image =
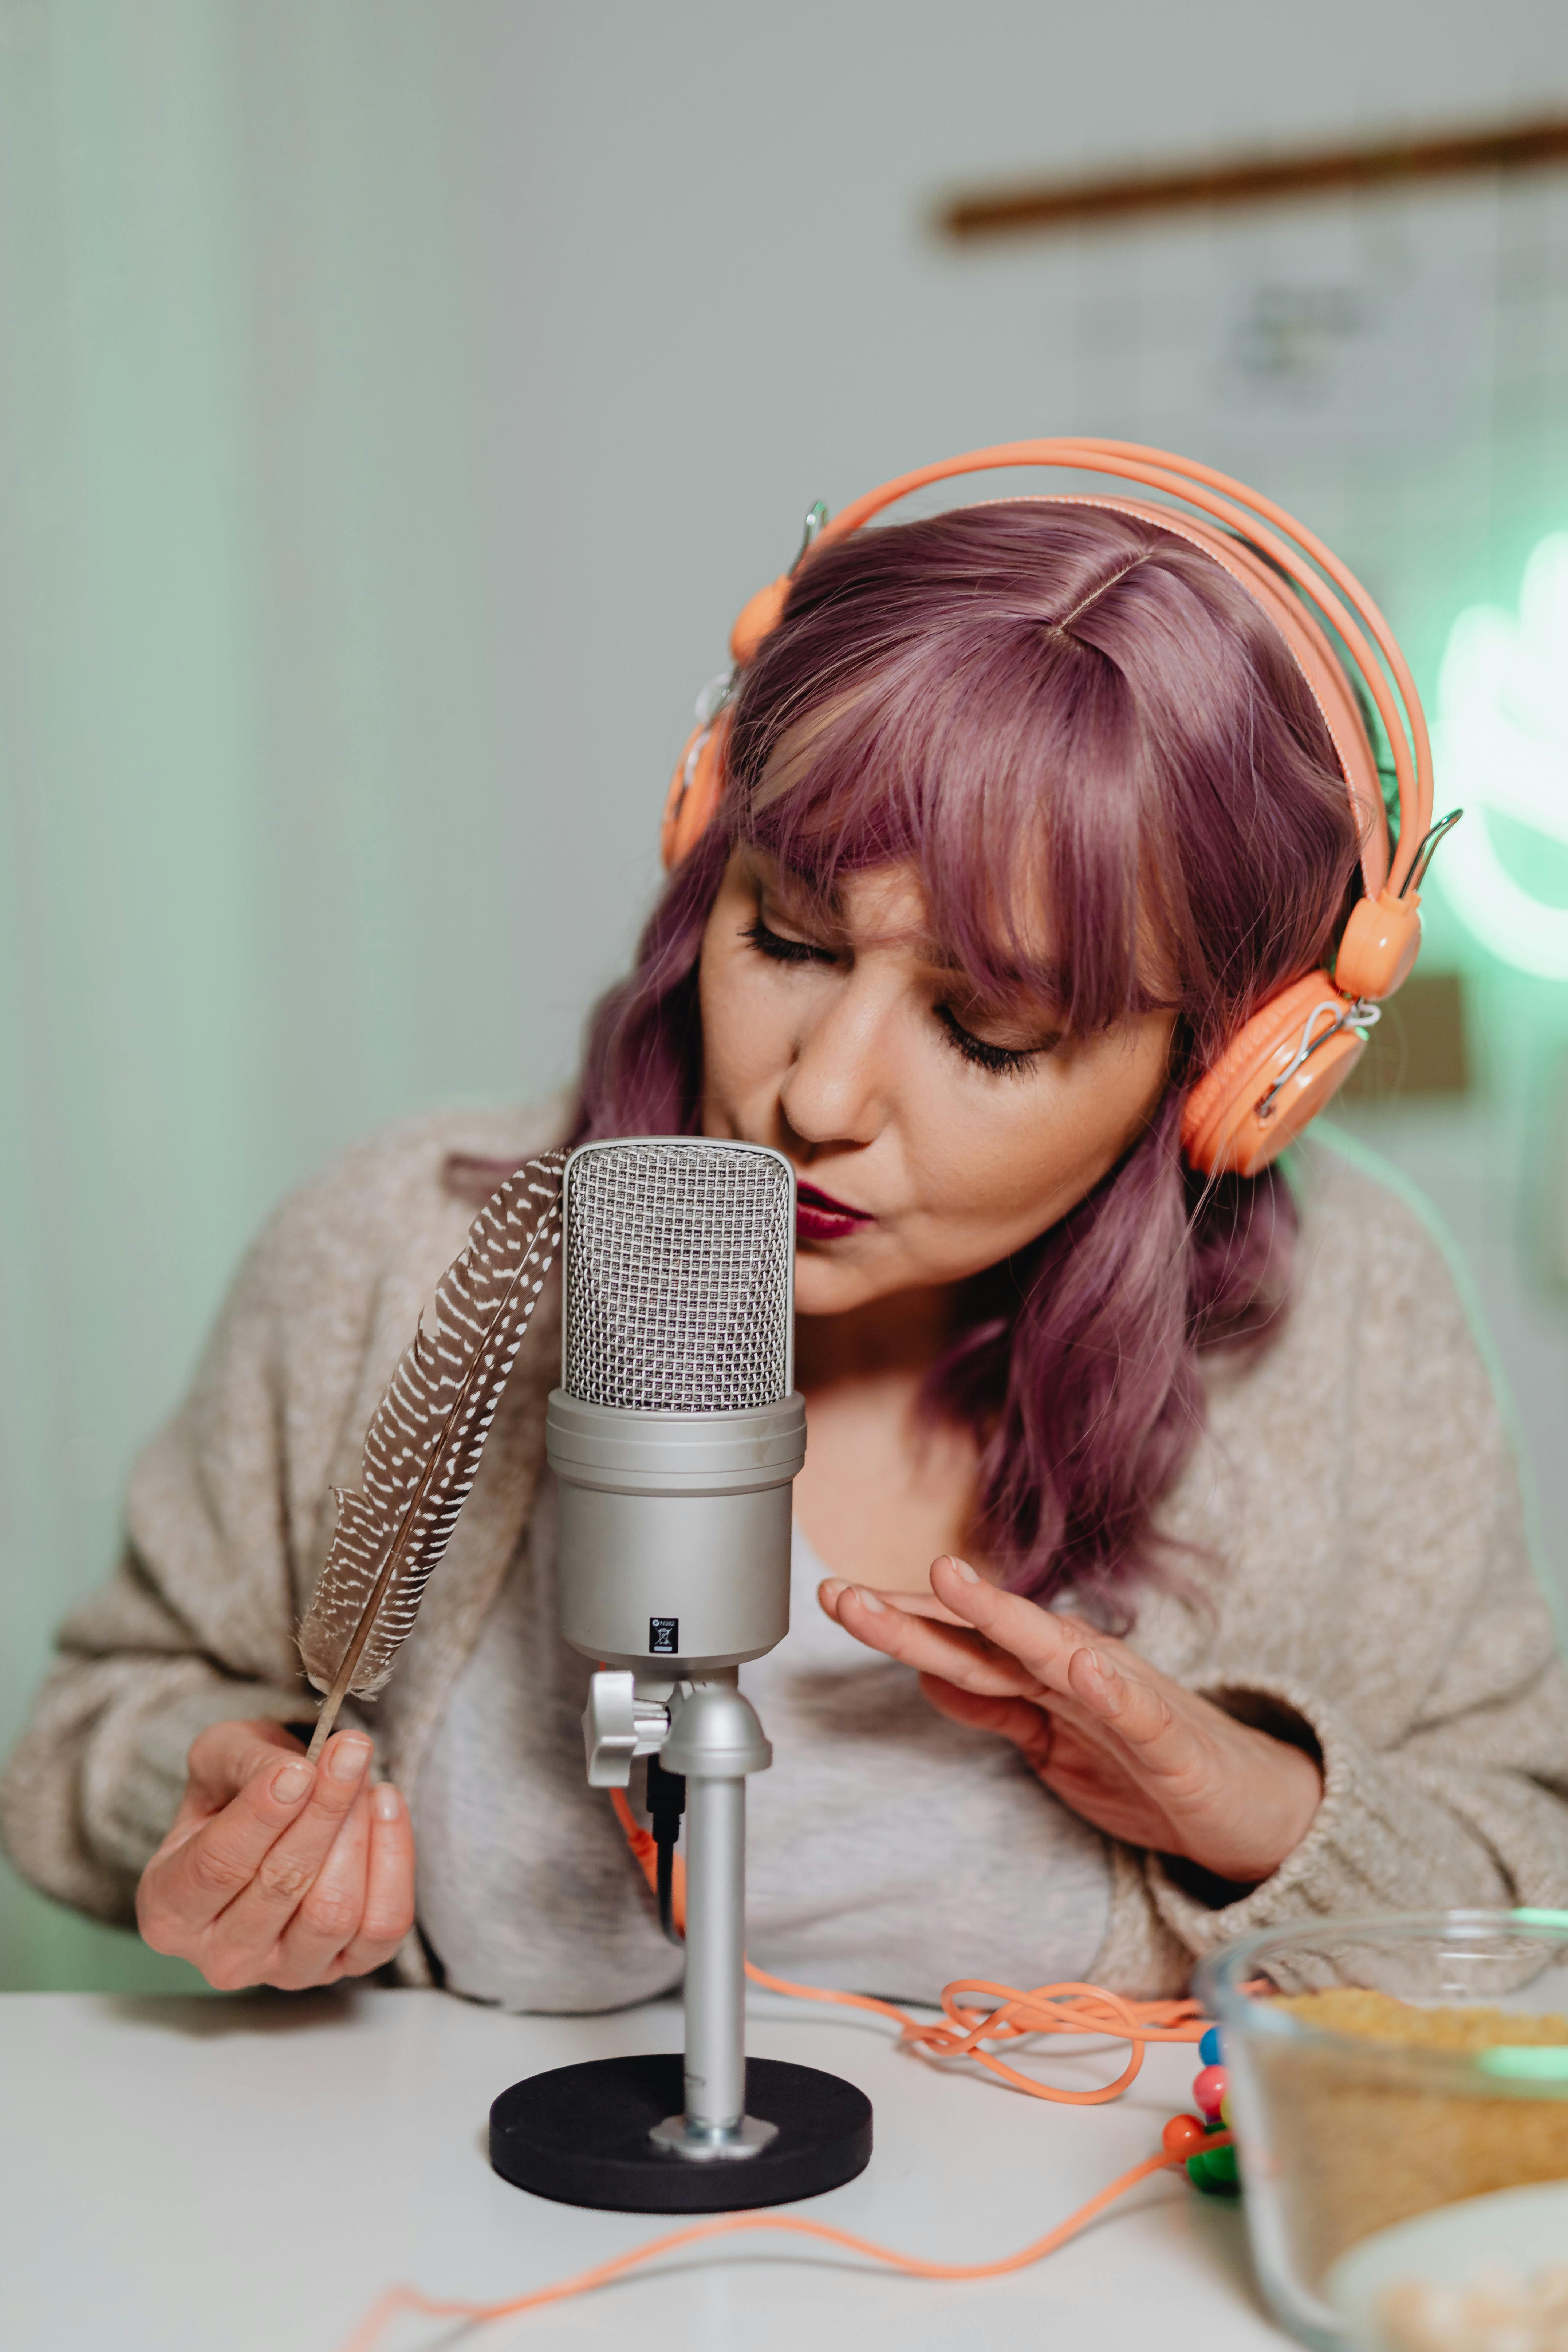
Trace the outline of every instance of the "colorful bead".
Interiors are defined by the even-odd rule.
[[[1234,2147],[1228,2147],[1200,2151],[1187,2159],[1186,2168],[1189,2177],[1201,2190],[1209,2194],[1228,2195],[1237,2193],[1240,2186]]]
[[[1204,2033],[1198,2044],[1198,2053],[1201,2063],[1205,2067],[1220,2063],[1222,2059],[1221,2037],[1217,2027],[1210,2027]]]
[[[1233,2119],[1230,2096],[1228,2092],[1221,2101],[1219,2110],[1219,2119],[1226,2129],[1233,2128]]]
[[[1196,2117],[1184,2114],[1173,2116],[1165,2125],[1163,2134],[1163,2145],[1167,2155],[1185,2159],[1201,2148],[1205,2136],[1204,2126]]]
[[[1195,2102],[1206,2117],[1213,2118],[1218,2115],[1221,2104],[1228,2090],[1228,2080],[1225,2068],[1215,2063],[1204,2067],[1195,2077],[1193,2085],[1193,2095]]]

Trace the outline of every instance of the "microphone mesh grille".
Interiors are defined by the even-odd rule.
[[[564,1249],[564,1388],[582,1402],[622,1409],[698,1412],[755,1410],[787,1394],[794,1236],[794,1189],[786,1166],[761,1148],[691,1140],[613,1142],[586,1148],[572,1159],[567,1183]]]

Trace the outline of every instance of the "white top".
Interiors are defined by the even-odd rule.
[[[1022,1986],[1085,1976],[1106,1934],[1110,1879],[1103,1839],[1046,1791],[1010,1744],[942,1718],[921,1696],[913,1672],[867,1651],[821,1612],[815,1588],[827,1571],[795,1529],[790,1633],[777,1649],[740,1674],[773,1748],[773,1768],[748,1780],[747,1934],[750,1956],[767,1969],[813,1984],[931,2001],[952,1979],[978,1976]],[[535,1770],[548,1804],[550,1783],[583,1770],[574,1693],[542,1709],[519,1663],[529,1647],[538,1674],[541,1607],[553,1583],[554,1493],[542,1491],[531,1534],[458,1683],[420,1782],[416,1809],[419,1921],[454,1990],[514,2009],[584,2009],[584,1971],[613,1999],[617,1951],[625,1950],[626,2000],[643,1990],[647,1907],[634,1864],[625,1861],[627,1905],[541,1903],[541,1840],[549,1834],[519,1777]]]

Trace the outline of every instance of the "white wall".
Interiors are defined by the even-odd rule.
[[[545,835],[574,872],[527,957],[554,1006],[541,1050],[559,1066],[569,1054],[574,1009],[619,951],[604,892],[627,909],[647,879],[648,810],[695,687],[718,665],[732,610],[793,553],[798,513],[817,495],[835,504],[905,467],[994,438],[1102,424],[1101,382],[1079,383],[1082,288],[1122,266],[1115,236],[959,254],[922,233],[933,195],[960,182],[1477,117],[1568,96],[1568,16],[1546,5],[1331,5],[1310,11],[1240,0],[1084,10],[979,0],[970,5],[845,6],[809,0],[786,11],[698,5],[548,12],[494,5],[450,11],[471,308],[484,332],[479,437],[492,469],[495,656],[512,675],[520,771],[548,776],[563,798]],[[1162,437],[1163,387],[1152,381],[1120,401],[1120,427]],[[611,867],[582,848],[613,809]]]

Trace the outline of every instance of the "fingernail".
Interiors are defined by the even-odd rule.
[[[834,1578],[830,1578],[823,1580],[818,1592],[831,1601],[836,1601],[837,1597],[846,1588],[844,1580]]]
[[[954,1556],[949,1556],[952,1565],[960,1578],[966,1582],[976,1585],[982,1580],[978,1572],[970,1563]]]
[[[374,1790],[372,1800],[373,1808],[376,1818],[384,1822],[390,1822],[397,1819],[401,1809],[401,1802],[397,1790],[390,1785],[380,1785]]]
[[[329,1762],[329,1773],[338,1782],[346,1782],[358,1779],[362,1774],[372,1752],[370,1742],[362,1737],[349,1737],[333,1743]]]
[[[882,1601],[873,1592],[866,1588],[856,1588],[856,1597],[862,1605],[873,1612],[881,1613],[884,1607]]]
[[[271,1783],[271,1794],[278,1802],[291,1804],[300,1800],[313,1783],[314,1774],[312,1768],[302,1759],[294,1759],[284,1764],[276,1773]]]

